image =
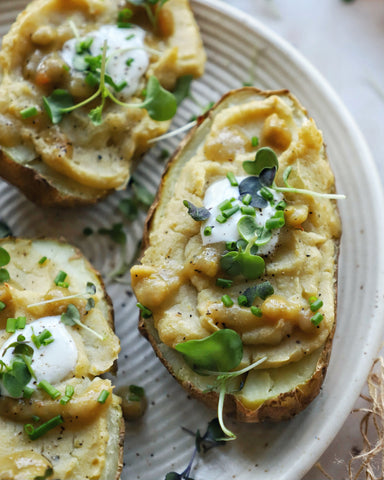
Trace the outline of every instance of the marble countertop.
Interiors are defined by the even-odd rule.
[[[352,1],[334,0],[241,0],[225,1],[255,17],[264,24],[291,44],[320,71],[342,100],[352,115],[366,139],[375,161],[382,182],[384,178],[384,91],[384,65],[382,49],[384,42],[384,0],[356,0]],[[347,465],[352,453],[358,452],[363,445],[359,427],[361,414],[351,412],[344,426],[318,462],[333,480],[349,479]],[[319,480],[327,478],[315,465],[302,480]],[[356,408],[365,406],[364,400],[357,399]]]

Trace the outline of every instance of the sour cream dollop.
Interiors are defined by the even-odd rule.
[[[127,82],[127,85],[121,90],[120,95],[127,98],[133,95],[137,91],[141,77],[143,76],[147,69],[149,64],[149,57],[144,45],[145,31],[137,26],[133,26],[130,28],[119,28],[114,25],[105,25],[96,30],[90,32],[82,38],[73,38],[65,42],[60,53],[62,58],[71,69],[76,70],[74,63],[74,59],[76,55],[76,45],[80,41],[92,38],[93,40],[89,48],[91,57],[101,55],[105,40],[107,42],[107,57],[106,72],[113,80],[116,85]]]
[[[225,178],[210,185],[206,190],[203,202],[205,208],[209,210],[211,214],[207,221],[202,224],[201,229],[201,234],[203,245],[214,244],[212,243],[237,241],[241,238],[237,229],[238,222],[244,214],[239,210],[231,216],[223,223],[216,221],[216,217],[222,213],[218,207],[223,201],[234,198],[232,202],[232,206],[239,205],[240,207],[244,204],[240,201],[239,186],[232,186],[227,178]],[[269,204],[264,208],[261,209],[255,208],[255,217],[256,223],[260,226],[265,226],[266,221],[275,215],[277,209],[273,206]],[[259,247],[258,254],[265,255],[272,252],[275,248],[278,241],[279,231],[275,229],[272,233],[272,237],[267,244]],[[279,192],[270,190],[274,197],[274,203],[276,204],[283,199],[283,195]],[[211,225],[212,230],[210,235],[204,235],[204,228]],[[237,177],[236,179],[239,184],[247,177]]]
[[[24,329],[18,330],[7,339],[0,349],[0,358],[6,365],[10,365],[14,357],[13,352],[13,347],[7,349],[8,346],[17,341],[18,335],[23,335],[28,345],[34,349],[31,365],[37,379],[32,378],[27,386],[34,389],[41,380],[45,380],[54,385],[66,378],[70,373],[74,371],[78,357],[78,351],[75,342],[65,326],[60,320],[61,316],[50,316],[41,318],[26,325]],[[37,336],[45,330],[48,330],[52,334],[53,342],[37,348],[31,339],[33,334]],[[0,381],[1,394],[5,396],[10,396],[10,395]]]

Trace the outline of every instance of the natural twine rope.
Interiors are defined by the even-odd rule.
[[[360,431],[363,442],[363,447],[360,453],[352,456],[347,466],[348,480],[384,480],[384,359],[380,357],[375,360],[367,380],[368,388],[368,395],[361,395],[361,397],[368,405],[364,408],[355,409],[352,413],[361,413],[363,416],[360,422]],[[328,480],[336,480],[326,472],[320,464],[315,465]]]

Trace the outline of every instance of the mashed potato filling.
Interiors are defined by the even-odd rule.
[[[150,77],[154,75],[165,89],[172,90],[178,78],[184,75],[200,76],[204,68],[205,57],[199,33],[187,0],[168,0],[160,10],[156,27],[152,25],[143,9],[130,4],[123,6],[114,0],[37,0],[30,3],[4,38],[0,55],[0,148],[15,161],[32,167],[50,177],[59,175],[88,189],[106,191],[124,187],[130,176],[134,161],[149,148],[148,140],[162,134],[168,129],[170,121],[154,121],[145,109],[124,107],[107,99],[103,108],[102,123],[94,124],[88,116],[89,112],[100,105],[101,97],[65,115],[58,125],[52,122],[45,111],[43,97],[49,97],[57,90],[65,90],[76,105],[91,97],[98,88],[98,79],[93,68],[98,61],[104,38],[107,42],[107,72],[110,82],[108,87],[118,99],[133,105],[143,103],[143,92]],[[121,13],[127,10],[127,5],[132,13],[130,20],[119,21]],[[136,27],[130,29],[130,22]]]
[[[244,347],[244,364],[251,363],[266,355],[267,359],[259,368],[274,368],[298,361],[316,351],[323,345],[333,328],[335,319],[335,262],[337,257],[336,242],[342,232],[335,200],[296,193],[285,193],[285,225],[279,231],[275,248],[264,254],[265,272],[258,280],[248,280],[240,275],[233,278],[233,282],[227,289],[217,285],[217,278],[229,278],[221,268],[220,260],[226,249],[225,242],[202,244],[201,223],[191,218],[183,202],[187,200],[198,207],[202,206],[207,189],[231,173],[237,177],[244,177],[243,161],[252,159],[259,148],[269,146],[278,155],[279,165],[275,180],[277,185],[284,186],[283,173],[290,166],[289,184],[293,187],[324,193],[334,192],[334,177],[325,155],[322,135],[312,120],[298,114],[292,99],[272,95],[264,99],[255,99],[241,105],[230,105],[213,116],[209,132],[189,160],[183,164],[171,196],[156,215],[150,232],[149,245],[139,265],[132,268],[133,288],[139,301],[150,309],[161,341],[172,347],[181,342],[205,337],[222,328],[231,328],[240,334]],[[253,306],[260,310],[260,315],[253,314],[250,308],[241,306],[236,299],[249,287],[267,281],[273,286],[273,294],[264,299],[255,298]],[[316,325],[311,320],[314,314],[310,307],[310,301],[314,296],[324,302],[318,311],[323,320]],[[222,295],[228,295],[234,302],[228,307],[222,300]],[[253,137],[258,137],[258,145],[254,146]]]
[[[14,479],[33,480],[38,476],[44,476],[47,468],[53,468],[55,478],[77,480],[84,480],[84,471],[91,478],[103,479],[108,449],[112,449],[113,456],[118,447],[120,400],[112,394],[113,388],[110,380],[97,377],[112,368],[120,350],[119,341],[112,328],[111,308],[97,274],[74,247],[54,241],[42,240],[6,239],[1,242],[1,248],[9,254],[10,261],[5,265],[10,279],[0,284],[0,345],[2,377],[0,383],[0,479]],[[13,361],[20,358],[16,350],[17,344],[24,344],[34,351],[29,362],[34,375],[25,387],[31,390],[30,395],[26,396],[25,390],[18,396],[6,389],[4,372],[13,365]],[[35,428],[59,416],[62,420],[61,424],[35,439],[29,437],[24,429],[25,424]],[[62,314],[67,312],[69,304],[75,306],[86,329],[74,324],[63,322]],[[25,318],[25,326],[17,326],[14,332],[9,331],[10,319]],[[50,385],[51,390],[47,390],[40,385],[45,381]],[[100,395],[107,395],[104,402],[98,402]],[[65,283],[60,280],[64,267]],[[70,398],[66,401],[67,393],[72,390]],[[53,396],[48,392],[53,390]]]

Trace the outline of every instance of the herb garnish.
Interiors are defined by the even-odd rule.
[[[215,418],[208,423],[207,429],[204,435],[201,435],[199,430],[195,433],[185,428],[182,429],[195,437],[195,446],[192,457],[185,470],[180,474],[176,472],[170,472],[166,475],[165,480],[193,480],[189,476],[196,453],[203,454],[215,447],[222,446],[226,444],[225,440],[223,440],[224,433],[217,418]]]
[[[165,121],[170,119],[175,115],[177,108],[175,97],[161,86],[157,78],[152,75],[149,79],[146,88],[145,100],[141,103],[125,103],[116,98],[109,88],[107,84],[111,85],[114,90],[118,91],[125,87],[116,85],[108,74],[106,74],[106,62],[107,42],[105,42],[102,55],[94,57],[90,56],[84,57],[83,61],[89,65],[91,73],[96,77],[92,79],[97,81],[97,75],[100,76],[98,89],[91,96],[75,105],[71,95],[67,90],[61,89],[54,90],[52,94],[48,97],[43,97],[43,101],[44,107],[53,124],[58,124],[62,119],[64,114],[69,113],[88,104],[100,96],[101,96],[101,104],[89,111],[89,117],[94,125],[100,125],[102,121],[102,113],[107,97],[115,103],[123,107],[134,108],[142,108],[146,109],[150,117],[157,121]],[[88,82],[92,78],[88,75]]]
[[[88,295],[94,295],[96,292],[96,286],[91,282],[87,282],[85,291],[77,294],[70,295],[63,297],[58,297],[43,301],[31,304],[28,305],[28,308],[39,306],[47,304],[54,303],[62,301],[66,301],[70,299],[82,297]],[[91,298],[88,298],[87,303],[90,302]]]
[[[45,472],[43,476],[38,476],[33,479],[35,480],[46,480],[53,475],[54,472],[52,468],[50,467],[48,467]]]
[[[234,371],[228,371],[235,369],[241,362],[243,355],[243,345],[240,336],[234,331],[230,329],[223,329],[215,332],[209,336],[200,340],[190,340],[176,345],[174,348],[182,354],[186,363],[197,373],[201,375],[215,375],[217,378],[217,387],[219,390],[218,413],[218,420],[221,428],[226,437],[221,440],[232,440],[236,439],[236,435],[225,427],[223,419],[224,398],[227,391],[227,383],[229,379],[240,376],[256,367],[265,361],[266,357],[262,358],[250,365],[240,370]]]
[[[188,214],[196,221],[202,221],[207,219],[211,216],[209,210],[204,207],[198,207],[193,204],[187,200],[184,200],[183,203],[188,209]]]
[[[161,7],[169,0],[130,0],[130,3],[137,6],[141,6],[145,8],[148,17],[153,27],[156,28],[158,21],[158,17]]]
[[[55,427],[63,423],[64,421],[61,415],[57,415],[46,422],[35,428],[32,424],[28,424],[24,425],[24,430],[28,436],[31,440],[35,440],[39,438]]]
[[[104,337],[97,332],[81,322],[80,318],[80,313],[78,309],[72,304],[68,304],[66,312],[61,315],[61,322],[66,325],[71,326],[76,325],[88,331],[94,335],[101,340],[104,340]]]
[[[10,276],[8,270],[4,268],[2,268],[10,262],[10,256],[8,252],[2,247],[0,247],[0,284],[9,280]]]

